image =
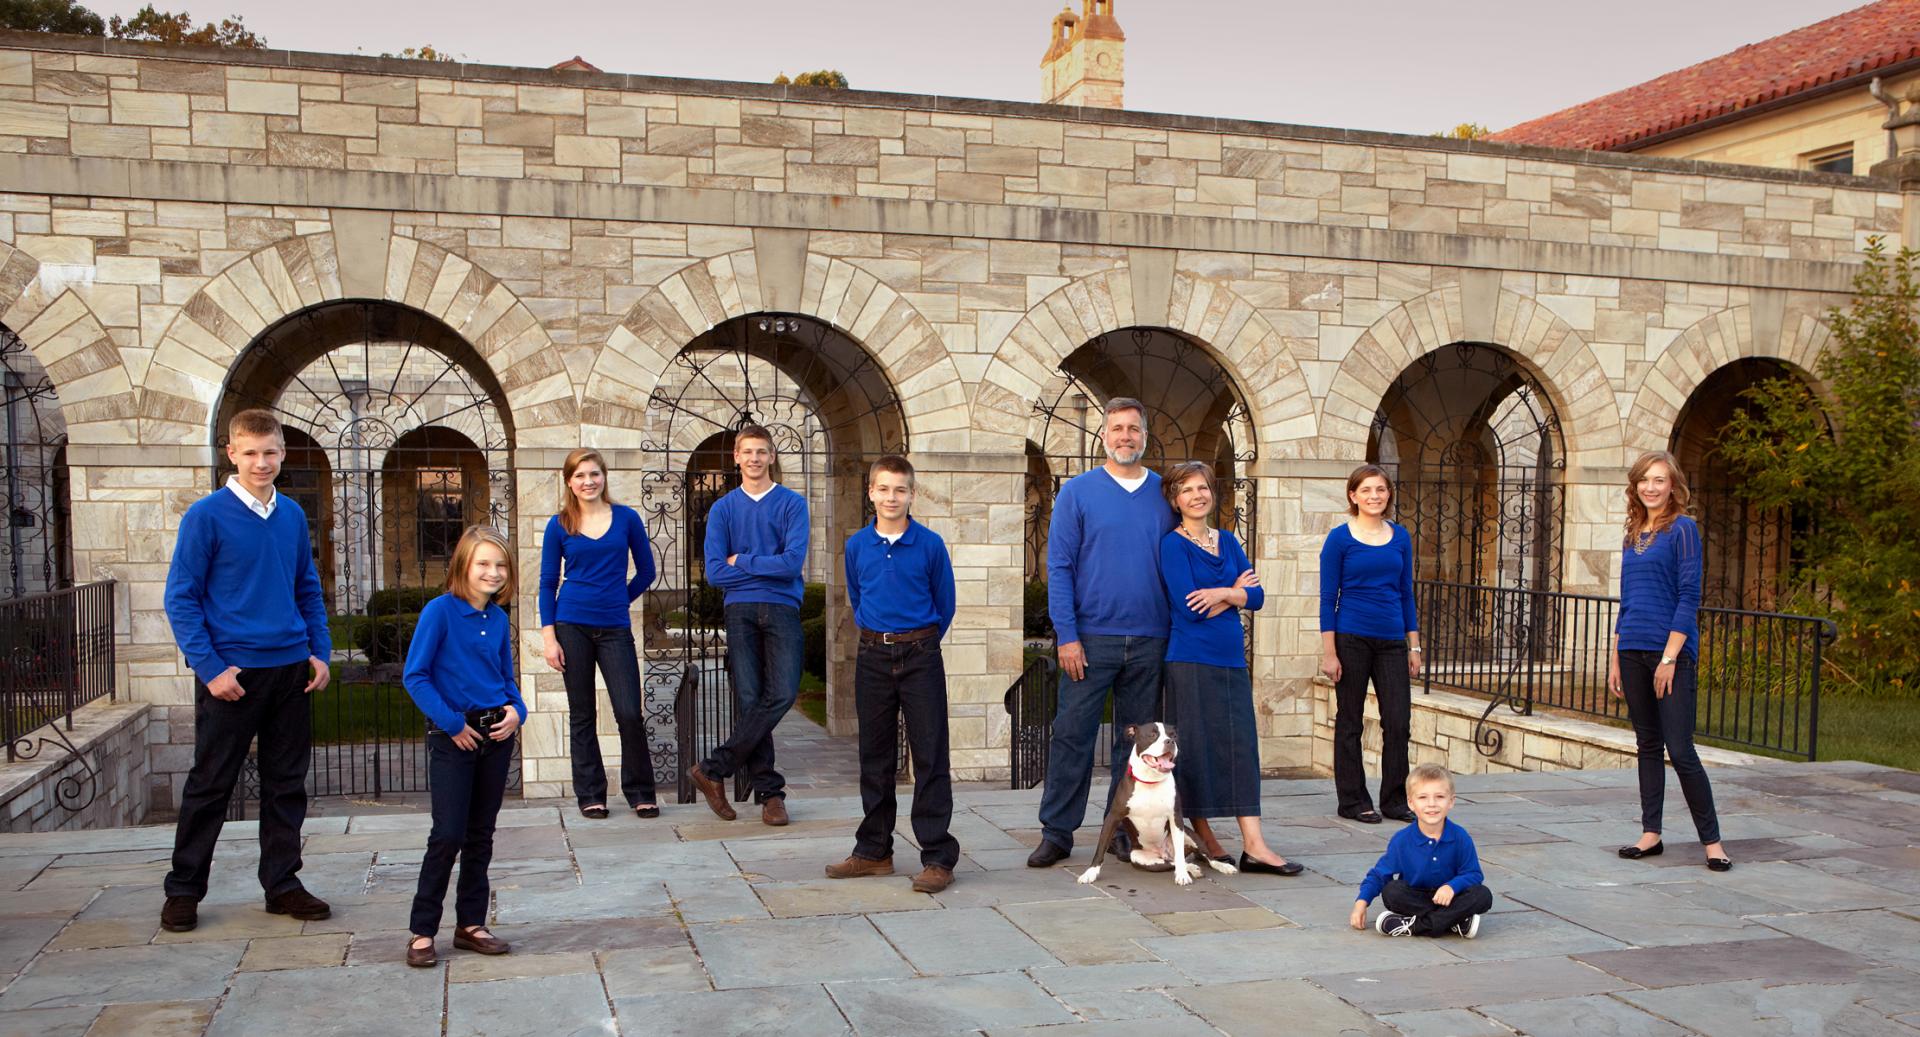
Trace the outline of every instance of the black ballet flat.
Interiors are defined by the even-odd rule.
[[[1217,863],[1230,866],[1234,866],[1234,860],[1232,856],[1223,852],[1222,854],[1209,856],[1210,861]]]
[[[1299,875],[1305,867],[1298,862],[1290,860],[1281,865],[1273,865],[1250,857],[1243,852],[1238,860],[1238,869],[1241,873],[1268,874],[1290,876]]]
[[[597,820],[609,818],[609,811],[607,807],[603,805],[596,805],[594,806],[586,806],[580,807],[580,812],[584,818]]]
[[[1371,808],[1354,813],[1341,813],[1339,816],[1366,824],[1380,824],[1383,820],[1382,815],[1376,810]]]
[[[656,805],[633,807],[634,812],[638,818],[645,819],[651,819],[660,817],[660,808]]]
[[[1647,857],[1660,856],[1664,851],[1663,842],[1657,841],[1654,845],[1644,849],[1632,844],[1620,847],[1617,852],[1619,857],[1630,860],[1635,860]]]
[[[1413,823],[1417,819],[1410,809],[1403,807],[1393,810],[1384,811],[1383,816],[1387,819],[1402,823]]]
[[[1733,867],[1733,863],[1730,859],[1722,857],[1708,857],[1706,861],[1706,866],[1709,870],[1717,872],[1726,872],[1731,871]]]

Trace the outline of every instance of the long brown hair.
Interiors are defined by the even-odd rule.
[[[563,530],[569,535],[577,534],[581,527],[582,510],[578,499],[570,487],[571,477],[582,463],[591,461],[599,467],[605,480],[608,472],[608,467],[602,456],[595,448],[581,447],[570,452],[565,459],[562,470],[561,500],[558,515]],[[604,481],[600,500],[610,506],[615,503],[610,494],[608,485]]]
[[[1625,537],[1630,539],[1637,534],[1664,532],[1676,518],[1687,511],[1691,501],[1690,488],[1674,456],[1667,451],[1650,451],[1642,454],[1629,469],[1626,488],[1627,514],[1625,525]],[[1638,498],[1637,487],[1654,464],[1663,464],[1669,471],[1671,492],[1667,505],[1660,516],[1650,516],[1645,504]]]
[[[508,567],[507,580],[491,600],[497,604],[505,604],[511,600],[517,584],[517,566],[509,543],[505,535],[492,526],[476,525],[467,528],[456,545],[451,558],[445,583],[446,590],[458,597],[466,600],[471,589],[468,583],[467,571],[474,555],[481,544],[490,544],[498,548],[506,559]]]

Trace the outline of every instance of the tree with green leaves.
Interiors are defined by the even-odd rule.
[[[1920,284],[1915,283],[1920,254],[1907,247],[1891,257],[1876,237],[1855,280],[1852,306],[1829,311],[1830,340],[1815,365],[1825,392],[1817,395],[1797,378],[1771,378],[1745,391],[1751,407],[1735,415],[1722,433],[1717,447],[1741,481],[1741,496],[1763,508],[1792,508],[1821,516],[1809,529],[1794,531],[1796,553],[1804,558],[1787,601],[1792,608],[1831,615],[1841,634],[1831,656],[1842,676],[1857,686],[1910,694],[1920,690]]]
[[[821,87],[832,89],[848,89],[848,81],[844,74],[836,70],[825,69],[809,72],[804,72],[790,78],[783,72],[776,76],[772,82],[776,85],[787,85]]]
[[[267,45],[266,40],[245,27],[241,16],[237,15],[196,26],[188,13],[159,12],[149,3],[135,13],[131,19],[123,19],[116,15],[109,20],[109,34],[115,38],[151,41],[174,45],[209,45],[235,48],[264,49]]]
[[[72,0],[0,0],[0,26],[10,30],[33,31],[98,36],[105,35],[106,26],[102,17]]]

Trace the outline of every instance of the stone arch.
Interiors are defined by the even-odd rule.
[[[1136,299],[1132,272],[1120,266],[1078,279],[1051,292],[1017,321],[992,356],[974,399],[973,422],[976,449],[985,449],[989,436],[1001,452],[1019,453],[1028,439],[1034,403],[1067,357],[1096,336],[1131,327],[1160,327],[1175,331],[1203,346],[1244,392],[1257,435],[1260,458],[1303,457],[1316,429],[1311,393],[1305,377],[1280,335],[1253,305],[1224,284],[1183,271],[1174,271],[1164,305]]]
[[[797,306],[775,305],[762,279],[756,249],[746,249],[691,263],[662,280],[634,304],[596,359],[585,386],[581,420],[584,438],[603,447],[640,447],[649,398],[668,364],[692,341],[724,321],[782,308],[818,319],[861,345],[879,362],[896,390],[907,422],[909,451],[965,451],[970,448],[966,393],[957,368],[937,331],[905,297],[853,260],[807,252],[804,257],[804,273]]]
[[[1823,318],[1829,300],[1812,293],[1787,293],[1772,304],[1744,304],[1723,309],[1696,321],[1669,344],[1645,375],[1628,413],[1625,445],[1631,453],[1666,449],[1679,415],[1692,395],[1713,373],[1743,358],[1779,359],[1808,374],[1809,384],[1822,391],[1819,381],[1811,373],[1817,370],[1818,357],[1832,336]]]
[[[1408,300],[1381,317],[1358,338],[1331,381],[1321,414],[1320,456],[1334,460],[1365,461],[1370,426],[1387,388],[1418,358],[1457,342],[1484,341],[1516,356],[1531,369],[1562,421],[1568,465],[1619,465],[1623,435],[1612,383],[1593,352],[1572,327],[1539,301],[1505,290],[1499,291],[1492,319],[1476,329],[1459,285],[1449,285]]]
[[[288,315],[325,303],[350,299],[342,288],[333,233],[321,232],[270,244],[220,271],[187,301],[159,341],[141,395],[139,419],[141,442],[197,444],[206,442],[206,427],[232,364],[258,335]],[[515,419],[515,440],[518,446],[564,446],[577,441],[578,408],[573,388],[553,342],[532,312],[497,278],[467,260],[431,244],[397,234],[390,239],[381,301],[399,303],[432,315],[473,346],[498,379]]]
[[[0,242],[0,321],[12,330],[43,367],[56,390],[69,443],[124,443],[128,438],[112,426],[131,417],[136,405],[136,394],[119,346],[80,293],[43,281],[41,262],[24,250]]]

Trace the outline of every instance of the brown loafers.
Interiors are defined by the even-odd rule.
[[[877,860],[851,855],[843,861],[825,866],[825,876],[831,879],[844,879],[860,877],[885,876],[893,874],[892,856]]]
[[[784,797],[773,797],[766,800],[762,805],[762,820],[765,825],[778,827],[790,824],[790,818],[784,803]]]
[[[509,953],[511,944],[486,932],[486,926],[474,925],[454,929],[453,944],[455,948],[471,951],[485,955],[501,955]]]
[[[420,937],[410,935],[405,958],[407,966],[422,968],[431,967],[437,964],[437,952],[433,942],[429,941],[425,947],[415,946],[414,941]]]
[[[695,764],[686,772],[689,779],[700,792],[711,810],[722,819],[731,821],[737,818],[736,811],[729,802],[725,788],[722,782],[706,775],[699,764]]]
[[[952,870],[938,865],[928,865],[912,879],[911,888],[917,892],[932,894],[940,892],[950,886],[954,877]]]
[[[167,896],[161,914],[161,925],[163,929],[173,932],[184,932],[193,930],[197,925],[197,900],[188,896]]]
[[[288,915],[299,920],[319,920],[330,918],[330,906],[303,888],[296,888],[268,898],[265,904],[265,910],[270,913]]]

